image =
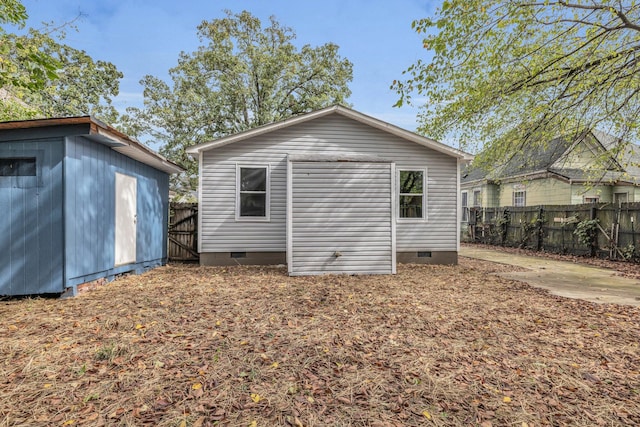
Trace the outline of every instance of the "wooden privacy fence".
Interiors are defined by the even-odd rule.
[[[640,260],[640,233],[638,221],[640,213],[640,202],[616,205],[608,203],[599,204],[559,205],[524,207],[470,208],[469,224],[463,227],[463,241],[525,248],[534,250],[617,259]]]
[[[168,230],[168,257],[170,261],[195,262],[199,260],[197,248],[197,223],[198,203],[171,203]]]

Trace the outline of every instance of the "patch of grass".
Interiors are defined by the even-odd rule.
[[[100,347],[95,353],[95,359],[99,361],[113,361],[117,357],[125,355],[127,353],[127,349],[123,346],[115,343],[110,343]]]

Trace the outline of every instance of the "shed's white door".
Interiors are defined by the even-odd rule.
[[[137,206],[136,202],[137,192],[137,181],[135,177],[122,174],[116,172],[115,179],[115,266],[121,265],[135,263],[136,259],[136,238]]]

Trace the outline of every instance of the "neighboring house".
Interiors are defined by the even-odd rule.
[[[463,221],[467,221],[470,207],[530,206],[543,205],[561,205],[606,202],[618,203],[640,201],[640,151],[640,147],[631,144],[618,155],[614,150],[619,140],[602,132],[593,131],[584,134],[575,140],[560,138],[553,139],[544,147],[536,147],[515,156],[507,162],[488,171],[470,166],[462,171],[461,194],[463,210]]]
[[[89,116],[7,122],[0,123],[0,205],[3,211],[0,220],[0,295],[18,295],[75,293],[79,284],[131,271],[137,272],[166,263],[169,174],[183,170],[127,136]]]
[[[290,275],[334,273],[362,274],[377,273],[382,274],[395,273],[396,262],[456,263],[459,237],[459,166],[473,157],[468,154],[344,107],[335,106],[192,147],[187,152],[199,158],[199,248],[201,265],[257,264],[287,264]]]

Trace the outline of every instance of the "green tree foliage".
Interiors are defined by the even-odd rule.
[[[116,122],[119,114],[112,105],[112,98],[119,93],[119,81],[123,76],[112,63],[104,61],[95,61],[85,52],[59,42],[65,35],[63,29],[69,27],[72,23],[66,23],[52,30],[46,25],[43,30],[30,29],[26,34],[15,34],[0,30],[0,81],[2,85],[0,112],[0,120],[11,120],[44,117],[53,117],[92,114],[108,122]],[[14,0],[0,0],[0,15],[5,17],[3,22],[23,27],[27,16],[24,6]]]
[[[432,59],[418,61],[404,72],[404,79],[395,81],[392,86],[400,95],[398,106],[418,96],[426,101],[420,116],[420,131],[438,138],[456,138],[467,150],[484,146],[482,161],[486,164],[507,158],[529,144],[543,144],[556,135],[576,135],[583,130],[597,128],[631,138],[638,135],[638,115],[640,108],[640,5],[633,1],[598,2],[590,0],[528,1],[495,0],[445,0],[432,18],[421,19],[412,23],[416,31],[425,34],[424,47],[432,53]]]
[[[0,27],[0,87],[4,88],[8,86],[18,87],[33,91],[43,88],[47,79],[55,78],[55,71],[58,65],[55,59],[40,50],[38,45],[27,38],[16,39],[12,42],[7,40],[7,34],[3,27]],[[25,7],[18,0],[0,0],[0,25],[10,24],[23,28],[28,17]]]
[[[120,79],[124,77],[114,64],[101,60],[95,60],[85,52],[61,43],[44,33],[31,30],[29,37],[41,46],[41,51],[56,60],[59,65],[56,78],[46,80],[45,85],[41,90],[25,93],[23,97],[24,101],[37,110],[40,116],[53,117],[91,114],[108,123],[116,122],[120,116],[112,104],[112,98],[118,95]]]
[[[196,188],[197,165],[186,156],[185,149],[192,145],[283,119],[337,103],[344,103],[351,93],[347,85],[352,79],[352,64],[338,55],[338,46],[330,43],[317,47],[306,45],[299,49],[294,46],[295,33],[272,18],[265,28],[259,19],[245,11],[238,14],[227,13],[225,18],[202,22],[197,28],[201,44],[196,52],[179,54],[178,65],[169,71],[171,84],[153,76],[145,76],[141,83],[144,87],[144,109],[129,109],[129,116],[125,118],[122,128],[139,138],[143,132],[163,144],[161,151],[164,155],[188,168],[187,176],[172,184],[177,190],[186,191]]]

